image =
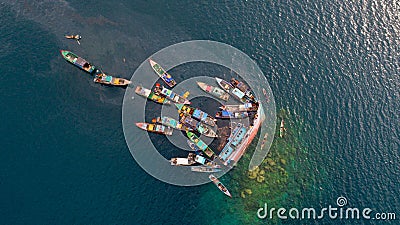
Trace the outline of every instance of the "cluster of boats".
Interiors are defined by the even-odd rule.
[[[132,83],[128,80],[123,78],[114,77],[106,74],[99,69],[98,69],[92,64],[70,51],[64,50],[60,50],[61,54],[65,60],[76,66],[86,72],[94,76],[93,82],[98,83],[105,85],[118,86],[126,86]]]
[[[189,92],[179,94],[170,89],[176,85],[176,82],[171,75],[164,70],[158,63],[151,59],[149,59],[150,66],[159,77],[166,84],[164,85],[157,83],[153,89],[146,88],[140,85],[136,87],[135,93],[159,104],[174,104],[178,111],[179,119],[176,119],[164,116],[152,119],[151,123],[141,122],[135,123],[139,128],[149,132],[166,135],[172,135],[173,130],[184,131],[188,139],[187,142],[194,153],[189,153],[187,157],[179,158],[180,157],[171,158],[170,162],[172,166],[188,166],[193,172],[210,173],[220,172],[223,165],[232,167],[241,157],[257,133],[262,121],[258,116],[260,113],[260,103],[256,98],[252,90],[244,83],[232,78],[229,82],[217,77],[215,79],[218,86],[214,86],[201,82],[197,82],[199,88],[211,95],[227,102],[231,96],[240,102],[240,104],[234,105],[222,105],[219,109],[215,116],[209,114],[198,108],[191,106],[191,102],[187,99]],[[215,151],[208,146],[200,137],[202,135],[212,138],[220,138],[214,129],[218,119],[241,119],[250,117],[252,121],[250,126],[245,126],[243,123],[235,122],[236,126],[231,127],[232,131],[223,148]],[[231,195],[227,189],[212,173],[209,177],[220,190],[230,197]]]
[[[225,105],[221,106],[219,111],[213,116],[197,108],[190,106],[191,102],[187,99],[189,92],[179,94],[169,89],[174,87],[177,83],[171,75],[157,63],[153,60],[149,59],[150,66],[159,77],[166,85],[156,84],[154,89],[152,90],[139,85],[135,89],[135,93],[159,104],[174,104],[179,112],[179,119],[172,118],[163,116],[152,119],[152,123],[141,122],[137,122],[136,126],[141,129],[146,131],[164,135],[172,135],[174,130],[184,131],[188,139],[187,143],[194,152],[189,154],[186,158],[171,158],[170,163],[174,166],[189,166],[192,172],[210,173],[221,172],[221,165],[233,167],[241,157],[257,133],[263,119],[257,116],[260,114],[260,103],[257,99],[253,91],[244,83],[234,78],[229,81],[216,77],[215,79],[218,86],[214,86],[201,82],[197,82],[199,88],[211,95],[226,102],[232,97],[241,103],[234,105]],[[64,50],[60,50],[61,54],[65,60],[86,72],[94,76],[93,82],[113,86],[126,86],[132,83],[128,80],[108,75],[89,62],[70,51]],[[217,119],[243,119],[246,118],[251,118],[251,124],[248,128],[239,122],[234,122],[235,126],[230,127],[232,131],[228,139],[224,140],[223,147],[217,151],[212,150],[199,136],[202,135],[212,138],[219,138],[217,132],[212,128],[216,126]],[[208,178],[227,196],[232,197],[227,188],[211,173]],[[80,44],[81,35],[66,35],[66,39],[74,39]],[[282,137],[285,129],[282,121],[280,131],[280,136]],[[266,91],[262,90],[268,103],[269,100]],[[263,145],[264,145],[267,135],[263,138]]]

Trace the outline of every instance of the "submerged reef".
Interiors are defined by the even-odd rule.
[[[231,179],[228,185],[231,189],[234,196],[234,201],[229,202],[228,205],[231,209],[230,211],[236,214],[237,219],[240,224],[256,224],[267,222],[257,218],[257,209],[266,204],[277,207],[283,207],[287,206],[296,207],[300,205],[300,201],[304,198],[303,193],[310,189],[315,179],[312,168],[308,162],[308,148],[306,144],[302,139],[303,121],[302,119],[290,114],[288,110],[279,110],[277,122],[277,126],[273,143],[267,156],[261,165],[248,171],[248,165],[253,152],[256,146],[257,141],[255,139],[247,152],[230,175]],[[282,119],[285,119],[285,135],[281,138],[279,134],[279,127]],[[268,221],[270,223],[276,223],[283,222],[276,219]]]

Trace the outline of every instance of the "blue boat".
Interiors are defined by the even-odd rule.
[[[216,119],[204,112],[199,109],[191,107],[187,105],[181,104],[175,104],[178,109],[180,113],[183,113],[191,116],[196,119],[197,119],[202,122],[213,127],[214,126],[216,125]]]
[[[248,112],[231,112],[226,110],[222,110],[217,112],[215,117],[217,118],[224,119],[241,119],[246,118],[250,115],[249,114]]]

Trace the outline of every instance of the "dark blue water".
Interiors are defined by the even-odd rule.
[[[380,212],[396,212],[400,218],[400,142],[399,133],[400,39],[399,6],[398,2],[286,1],[233,1],[227,4],[211,3],[156,1],[33,1],[21,3],[11,1],[0,4],[0,33],[1,114],[0,189],[0,221],[4,224],[70,224],[75,223],[127,224],[240,224],[240,212],[231,212],[223,207],[226,200],[210,185],[187,188],[165,184],[146,174],[135,162],[126,146],[121,126],[121,109],[124,89],[95,85],[88,75],[63,61],[58,51],[62,49],[70,49],[97,65],[107,72],[129,78],[137,66],[150,55],[164,47],[185,40],[208,39],[231,44],[251,56],[263,70],[274,92],[278,108],[288,108],[306,123],[303,140],[309,147],[309,160],[316,178],[311,191],[304,194],[301,204],[308,207],[334,205],[338,196],[346,196],[350,205],[368,207]],[[79,33],[84,37],[79,45],[62,37],[69,33]]]

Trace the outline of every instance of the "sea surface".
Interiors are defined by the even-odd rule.
[[[227,199],[211,184],[193,187],[182,187],[170,185],[157,180],[140,168],[131,155],[124,139],[121,110],[125,89],[98,85],[86,74],[64,61],[59,53],[59,49],[68,49],[98,65],[106,72],[130,79],[136,68],[153,53],[172,44],[190,40],[212,40],[232,45],[249,55],[262,69],[274,93],[277,109],[285,108],[304,121],[302,141],[309,146],[308,162],[316,178],[312,186],[298,201],[305,207],[323,207],[336,204],[338,196],[345,196],[352,207],[368,207],[378,212],[395,212],[400,219],[400,5],[398,1],[328,1],[316,0],[294,1],[281,0],[257,1],[102,1],[55,0],[11,1],[7,0],[0,3],[0,102],[1,106],[0,147],[0,224],[241,224],[239,211],[231,215],[225,210]],[[62,36],[75,33],[82,35],[81,45]],[[349,221],[331,220],[331,224],[345,224]],[[400,224],[398,220],[383,223]],[[373,224],[370,220],[357,223]],[[224,177],[223,181],[230,185],[229,179]],[[307,220],[308,225],[319,221]]]

